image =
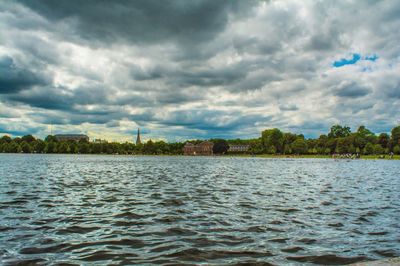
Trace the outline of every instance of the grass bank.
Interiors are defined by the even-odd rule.
[[[225,156],[240,157],[249,157],[270,158],[315,158],[328,159],[332,159],[332,155],[282,155],[262,154],[258,155],[240,154],[229,154]],[[382,160],[383,159],[378,157],[381,155],[361,155],[361,159],[375,160],[376,159]],[[400,155],[394,155],[393,160],[400,160]],[[389,159],[389,158],[388,154],[387,156],[386,154],[384,159]]]

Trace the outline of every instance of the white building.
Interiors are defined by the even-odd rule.
[[[228,152],[247,152],[249,150],[250,146],[251,145],[237,144],[238,145],[233,144],[229,144],[229,147]]]

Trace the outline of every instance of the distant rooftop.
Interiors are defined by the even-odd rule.
[[[54,136],[58,137],[56,136],[65,137],[87,137],[87,135],[83,134],[57,134]]]
[[[56,134],[55,137],[58,141],[67,141],[71,140],[76,141],[84,140],[89,141],[89,137],[87,135],[83,134]]]

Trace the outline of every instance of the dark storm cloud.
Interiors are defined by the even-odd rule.
[[[135,114],[124,113],[123,110],[116,108],[109,108],[106,110],[99,110],[87,111],[75,109],[76,110],[55,110],[39,111],[29,114],[29,118],[33,120],[44,124],[61,125],[80,125],[84,123],[98,124],[105,125],[108,127],[116,127],[121,120],[135,121],[139,124],[143,124],[145,122],[157,121],[154,113],[150,110],[143,111],[139,113]]]
[[[58,112],[56,113],[37,114],[30,116],[35,118],[36,121],[39,121],[44,124],[61,125],[80,125],[84,123],[99,124],[105,124],[113,120],[113,115],[111,114],[104,115],[94,114],[79,114],[69,113],[67,114],[63,112]],[[120,119],[120,117],[117,113],[117,118]]]
[[[248,74],[242,70],[244,69],[240,65],[236,65],[232,67],[226,67],[219,69],[211,69],[194,71],[192,72],[184,71],[180,73],[177,73],[176,78],[177,82],[179,86],[215,86],[228,85],[236,82],[244,78]]]
[[[254,126],[256,122],[265,121],[269,121],[271,117],[260,115],[246,115],[240,112],[227,111],[213,110],[181,110],[170,113],[167,118],[164,118],[158,122],[165,125],[177,125],[184,126],[188,128],[203,130],[208,131],[231,131],[250,126]]]
[[[292,126],[289,128],[298,129],[304,129],[315,130],[323,128],[326,128],[331,125],[330,124],[325,122],[307,121],[298,125]]]
[[[130,73],[133,79],[140,81],[158,79],[164,76],[168,73],[168,71],[159,67],[158,66],[152,69],[144,69],[137,65],[133,64],[129,66],[130,68]]]
[[[334,95],[341,97],[353,98],[357,98],[365,96],[371,92],[372,91],[369,87],[361,85],[355,82],[347,83],[349,82],[345,82],[341,84],[340,84],[336,90]]]
[[[18,1],[0,1],[0,109],[12,107],[11,112],[0,110],[2,120],[11,120],[19,126],[8,128],[10,132],[17,132],[29,122],[31,128],[47,124],[53,124],[72,131],[91,124],[99,131],[123,134],[139,126],[148,130],[149,134],[167,138],[178,136],[183,138],[221,136],[247,137],[257,135],[263,128],[274,127],[312,134],[326,130],[331,123],[356,123],[367,120],[378,125],[377,121],[388,121],[383,125],[375,128],[389,128],[390,121],[398,120],[399,98],[399,20],[398,12],[400,5],[397,1],[374,1],[354,3],[347,1],[259,1],[169,0],[165,1],[145,0],[131,1],[22,0]],[[333,67],[332,63],[346,57],[345,67]],[[362,57],[354,64],[349,64],[353,54],[358,54]]]
[[[6,56],[0,58],[0,94],[6,94],[18,92],[22,90],[31,88],[33,86],[46,85],[49,81],[45,77],[31,71],[27,69],[17,66],[14,61],[11,57]]]
[[[35,126],[25,125],[20,127],[16,127],[16,126],[9,123],[4,123],[0,121],[0,133],[5,133],[13,135],[20,136],[28,134],[34,134],[44,129],[44,127],[42,126]]]
[[[233,12],[246,12],[253,2],[231,1],[223,0],[219,1],[207,0],[203,1],[169,0],[160,2],[156,0],[145,0],[127,1],[123,0],[113,1],[101,1],[89,0],[85,1],[69,0],[54,1],[50,0],[22,0],[20,2],[53,22],[66,22],[73,27],[72,33],[84,39],[112,43],[119,40],[138,43],[151,43],[169,40],[192,43],[201,42],[211,39],[224,29],[228,21],[228,15]]]
[[[25,56],[28,55],[32,56],[33,59],[37,61],[37,63],[46,64],[62,64],[61,57],[57,50],[51,42],[42,39],[35,36],[24,36],[24,38],[20,38],[12,40],[9,40],[14,47],[24,51]]]
[[[192,91],[187,91],[187,92],[179,90],[165,90],[158,92],[154,93],[153,99],[155,100],[154,105],[165,104],[165,105],[172,104],[177,104],[190,102],[197,101],[204,99],[204,96],[200,94],[197,90]]]
[[[335,107],[334,112],[336,112],[341,115],[345,116],[357,114],[368,111],[374,108],[375,104],[374,102],[370,101],[363,101],[359,99],[348,99],[350,100],[345,100],[338,103]]]
[[[385,88],[385,91],[388,97],[393,98],[395,98],[400,99],[400,81],[397,85],[388,87],[389,88]]]
[[[107,90],[101,87],[83,87],[73,90],[71,90],[65,87],[46,86],[38,88],[34,88],[14,94],[10,94],[6,99],[12,101],[27,104],[33,107],[54,110],[67,110],[72,111],[74,110],[83,112],[83,109],[75,109],[76,104],[77,105],[100,104],[105,102],[107,98]]]
[[[282,48],[282,44],[280,42],[276,42],[270,39],[268,40],[260,40],[259,38],[255,37],[247,37],[249,38],[241,37],[236,37],[233,41],[233,48],[240,53],[248,53],[262,55],[269,54],[273,54],[273,53],[278,51]]]

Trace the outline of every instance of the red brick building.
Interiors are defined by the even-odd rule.
[[[183,149],[184,156],[185,155],[213,155],[213,143],[208,141],[204,141],[199,144],[196,145],[192,143],[188,142],[185,145]]]

